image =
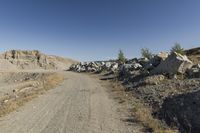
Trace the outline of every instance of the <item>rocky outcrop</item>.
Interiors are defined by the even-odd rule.
[[[29,51],[17,50],[12,50],[4,53],[0,55],[1,60],[0,65],[1,66],[0,69],[1,70],[6,67],[4,63],[2,62],[6,62],[10,66],[6,68],[8,69],[14,69],[14,67],[17,69],[44,69],[49,70],[47,69],[59,70],[63,70],[68,69],[71,65],[72,64],[76,62],[70,59],[67,59],[60,57],[48,55],[46,55],[36,50]]]
[[[168,75],[183,74],[193,66],[193,63],[188,59],[186,55],[183,55],[176,53],[169,54],[164,52],[162,52],[157,55],[156,55],[152,58],[150,60],[145,58],[140,58],[138,59],[136,58],[128,60],[123,64],[119,64],[117,60],[109,61],[105,61],[85,62],[81,63],[72,65],[70,68],[70,70],[78,72],[96,72],[101,73],[99,72],[105,71],[118,72],[120,80],[121,79],[129,79],[132,77],[136,77],[139,75],[147,75],[164,74]]]
[[[163,61],[167,58],[169,54],[166,52],[160,52],[160,53],[156,55],[143,65],[145,69],[149,70],[150,71],[159,65],[161,61]]]
[[[193,65],[193,64],[187,57],[187,56],[179,54],[175,52],[173,53],[167,57],[164,61],[161,61],[161,62],[156,68],[151,71],[152,74],[164,74],[162,73],[170,74],[174,74],[181,73],[181,74],[185,73],[187,69],[190,69]]]

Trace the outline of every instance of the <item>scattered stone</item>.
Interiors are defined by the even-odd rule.
[[[154,75],[152,76],[148,76],[139,81],[139,84],[144,85],[157,85],[161,83],[165,78],[165,76],[161,75]]]
[[[6,103],[10,100],[5,100],[2,102]]]

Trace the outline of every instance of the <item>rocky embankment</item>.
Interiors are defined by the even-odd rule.
[[[169,126],[173,127],[177,127],[181,132],[186,133],[190,132],[197,133],[200,129],[199,121],[198,119],[200,111],[199,101],[200,81],[200,65],[198,64],[200,60],[200,48],[196,48],[185,51],[186,55],[182,55],[177,53],[160,53],[156,55],[151,59],[142,58],[136,59],[126,60],[125,64],[120,64],[117,60],[113,61],[92,62],[88,62],[77,64],[72,65],[70,68],[71,71],[81,72],[85,72],[100,73],[107,72],[106,76],[110,79],[110,78],[117,77],[118,80],[122,81],[124,86],[126,87],[126,91],[130,91],[134,93],[134,96],[136,96],[143,101],[149,106],[153,109],[152,113],[155,117],[165,121]]]
[[[37,50],[28,51],[24,50],[10,50],[12,51],[8,51],[0,55],[0,70],[19,70],[23,69],[28,70],[38,69],[53,70],[64,70],[68,69],[71,65],[71,64],[76,63],[76,61],[69,59],[51,55],[47,55],[42,53]]]

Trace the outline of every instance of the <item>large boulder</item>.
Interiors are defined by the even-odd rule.
[[[193,65],[193,63],[188,59],[186,55],[182,55],[175,52],[173,53],[166,58],[165,60],[161,61],[161,63],[155,68],[151,71],[151,74],[164,74],[162,73],[170,74],[174,74],[181,73],[181,74],[185,73],[187,69],[190,69]]]
[[[187,74],[189,78],[200,78],[200,64],[198,64],[191,67],[191,68],[187,70]]]
[[[169,53],[167,52],[160,52],[160,53],[156,55],[156,56],[162,60],[165,60],[169,55]]]
[[[137,60],[139,61],[137,62],[143,66],[145,66],[147,62],[148,64],[149,60],[150,59],[144,58],[140,58]]]
[[[154,69],[156,67],[162,62],[160,61],[163,61],[167,58],[169,54],[166,52],[160,52],[160,53],[156,55],[143,65],[146,70],[150,71]]]
[[[118,69],[118,65],[119,67],[118,63],[113,63],[110,69],[112,72],[116,72]]]

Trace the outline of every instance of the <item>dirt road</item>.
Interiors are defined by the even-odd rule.
[[[139,131],[138,127],[131,126],[126,123],[122,121],[122,116],[117,110],[117,103],[111,98],[109,98],[108,94],[105,90],[96,80],[89,77],[90,76],[70,72],[66,72],[64,82],[56,88],[51,90],[27,103],[24,106],[4,117],[0,118],[0,133],[134,133],[138,133]]]

